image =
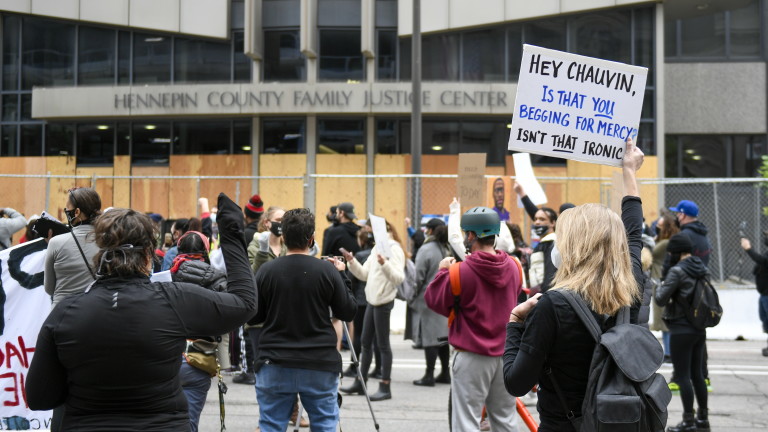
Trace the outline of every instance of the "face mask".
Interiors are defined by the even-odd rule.
[[[559,269],[561,266],[562,262],[562,258],[559,251],[557,247],[557,244],[555,243],[551,251],[550,258],[551,261],[554,266]]]
[[[75,209],[70,210],[68,209],[64,209],[65,216],[66,216],[69,223],[71,224],[72,222],[75,218]]]
[[[282,234],[282,230],[281,223],[279,222],[271,222],[270,227],[270,232],[277,237],[280,237]]]
[[[532,231],[537,237],[541,237],[542,236],[549,230],[549,226],[545,225],[533,225]]]

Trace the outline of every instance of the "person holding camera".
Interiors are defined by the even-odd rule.
[[[23,215],[12,208],[8,207],[0,210],[0,251],[9,248],[12,244],[12,235],[26,226],[27,222]]]
[[[741,237],[741,246],[755,263],[754,272],[756,283],[756,288],[760,295],[758,304],[759,316],[765,333],[768,333],[768,251],[761,255],[752,248],[751,243],[746,237]],[[768,231],[763,231],[763,244],[768,247]],[[762,349],[762,355],[768,357],[768,347]]]
[[[336,335],[331,320],[332,316],[345,321],[352,320],[358,307],[350,289],[352,283],[344,276],[345,264],[337,259],[319,260],[309,254],[315,242],[315,217],[308,208],[288,210],[282,217],[282,235],[287,251],[285,256],[278,257],[262,265],[256,275],[256,283],[259,288],[258,298],[260,307],[253,321],[264,323],[259,340],[259,348],[255,363],[257,396],[260,412],[259,424],[261,432],[285,431],[297,394],[308,414],[313,431],[326,432],[336,431],[339,420],[337,397],[338,382],[342,367],[341,355],[336,348]]]

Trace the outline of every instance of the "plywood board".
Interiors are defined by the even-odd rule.
[[[316,178],[315,210],[316,218],[316,241],[322,246],[322,232],[327,224],[324,223],[324,215],[328,212],[329,208],[342,202],[351,202],[355,208],[355,213],[358,219],[367,219],[368,210],[366,206],[367,192],[365,178]],[[366,174],[366,155],[342,155],[324,154],[316,156],[316,173],[321,174]]]
[[[394,226],[405,246],[407,235],[404,219],[408,214],[408,181],[404,178],[382,178],[374,180],[374,206],[373,213],[387,219]],[[382,155],[375,155],[374,164],[374,174],[403,174],[410,173],[411,161],[410,155]]]
[[[444,214],[448,213],[448,207],[454,197],[458,197],[456,189],[456,182],[455,178],[435,179],[424,178],[422,182],[422,214]],[[422,172],[425,174],[456,174],[458,165],[458,155],[424,155],[422,158]]]
[[[102,203],[102,209],[113,207],[113,190],[114,180],[110,178],[98,178],[98,176],[110,176],[114,175],[113,167],[78,167],[76,171],[76,175],[81,176],[88,176],[92,178],[88,179],[78,179],[76,183],[78,187],[86,187],[91,188],[94,184],[93,177],[95,174],[95,188],[101,199]]]
[[[121,208],[131,208],[131,181],[128,179],[115,179],[113,185],[113,206]],[[127,176],[131,175],[131,171],[130,156],[115,156],[113,170],[115,176]]]
[[[165,218],[170,218],[169,207],[169,181],[165,179],[133,179],[131,185],[131,208],[143,212],[152,212],[161,214]],[[132,169],[132,176],[165,176],[169,175],[169,167],[165,166],[134,166]]]
[[[46,211],[61,219],[64,217],[62,210],[65,205],[67,197],[66,194],[69,189],[75,186],[76,182],[74,178],[52,178],[51,181],[49,195],[50,195],[49,202],[46,206]],[[52,176],[62,175],[73,176],[76,174],[76,160],[74,157],[60,156],[44,157],[46,164],[46,172],[50,172]]]
[[[260,179],[258,192],[267,206],[279,206],[285,209],[304,208],[304,179]],[[276,154],[274,155],[259,155],[259,173],[263,176],[304,176],[306,172],[306,154]],[[240,205],[243,206],[250,197],[250,193],[241,193]],[[324,217],[316,217],[317,226],[323,226]]]
[[[168,181],[169,189],[168,204],[170,210],[166,217],[172,219],[197,217],[197,196],[198,190],[197,185],[197,181],[193,179],[174,179]],[[178,176],[195,176],[200,175],[201,167],[201,156],[197,155],[182,155],[178,156],[171,156],[169,164],[169,175]]]

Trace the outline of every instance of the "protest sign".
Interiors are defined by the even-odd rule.
[[[646,68],[566,53],[530,45],[524,45],[508,149],[524,152],[614,166],[621,166],[626,140],[629,136],[636,140],[648,72]]]
[[[484,205],[484,190],[485,182],[484,177],[485,171],[486,157],[486,153],[459,153],[457,188],[460,202],[464,207],[474,207]]]
[[[369,218],[371,225],[377,252],[386,258],[391,258],[391,252],[389,247],[389,235],[386,226],[386,222],[384,218],[369,213]]]
[[[1,285],[0,289],[3,315],[0,319],[0,345],[2,361],[0,361],[0,418],[2,422],[0,430],[50,429],[52,411],[31,411],[27,405],[25,382],[33,355],[39,331],[51,308],[51,300],[44,290],[44,266],[47,244],[42,238],[0,252]]]
[[[516,180],[523,188],[526,194],[536,206],[547,203],[547,197],[540,184],[534,174],[530,158],[530,154],[526,153],[517,153],[512,155],[515,169],[515,176]],[[518,208],[524,207],[518,196]]]
[[[512,178],[505,176],[487,179],[486,184],[486,200],[487,206],[498,213],[501,221],[506,221],[510,220],[510,214],[507,208],[507,202],[506,198],[509,193],[514,195],[511,179]]]

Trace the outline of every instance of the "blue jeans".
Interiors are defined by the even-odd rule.
[[[339,409],[337,403],[338,373],[295,368],[286,368],[271,364],[264,364],[256,375],[256,387],[257,399],[260,410],[260,416],[259,425],[262,432],[284,432],[287,427],[297,395],[298,394],[311,423],[313,432],[336,432],[339,419]]]
[[[764,333],[768,333],[768,295],[760,295],[759,300],[759,316],[762,323]]]
[[[197,432],[200,415],[204,406],[208,392],[211,386],[211,378],[209,374],[188,364],[185,359],[182,359],[182,363],[179,374],[180,380],[182,385],[182,389],[188,401],[188,409],[191,432]]]

